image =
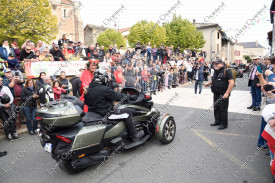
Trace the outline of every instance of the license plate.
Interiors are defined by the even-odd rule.
[[[44,150],[47,152],[51,153],[52,151],[52,144],[50,143],[45,143]]]

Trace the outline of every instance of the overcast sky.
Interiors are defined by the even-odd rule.
[[[156,22],[159,21],[162,23],[166,21],[171,21],[173,13],[175,13],[192,22],[194,18],[198,22],[217,23],[222,26],[228,36],[233,36],[237,34],[237,30],[242,28],[246,25],[251,24],[251,20],[256,17],[257,22],[243,33],[238,39],[239,42],[248,42],[257,41],[266,48],[268,48],[267,37],[267,32],[273,29],[270,20],[269,10],[272,0],[261,0],[257,1],[249,0],[213,0],[209,1],[201,0],[171,0],[167,1],[155,0],[107,0],[80,0],[84,6],[81,9],[81,15],[84,25],[89,24],[94,24],[96,25],[114,28],[114,22],[107,23],[110,18],[117,12],[116,18],[120,29],[123,28],[130,27],[140,20],[144,20]],[[216,15],[213,18],[207,18],[212,14]],[[262,9],[264,10],[258,15],[256,14]],[[167,13],[172,9],[172,13]],[[267,8],[263,8],[266,4]],[[220,10],[216,11],[220,6]],[[170,15],[165,17],[165,14]]]

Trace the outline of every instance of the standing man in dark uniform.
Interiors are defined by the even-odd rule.
[[[210,126],[215,126],[220,125],[217,130],[221,130],[227,128],[228,124],[228,113],[229,99],[230,93],[234,86],[234,82],[232,73],[229,69],[225,69],[224,65],[222,60],[218,60],[214,61],[214,67],[215,71],[211,81],[204,85],[207,87],[207,86],[211,85],[211,91],[213,92],[214,96],[214,112],[215,122]]]
[[[64,43],[69,43],[69,39],[66,38],[66,34],[63,34],[61,39],[58,40],[58,44],[60,48],[63,48]]]

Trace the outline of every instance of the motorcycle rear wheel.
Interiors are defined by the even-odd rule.
[[[72,160],[66,160],[61,159],[57,160],[57,162],[59,166],[61,169],[69,174],[76,174],[85,170],[85,168],[76,169],[72,166],[71,161]]]

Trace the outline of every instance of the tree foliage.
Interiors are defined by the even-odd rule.
[[[145,20],[143,20],[133,25],[127,38],[131,47],[135,47],[134,46],[139,40],[143,45],[143,43],[147,44],[149,41],[152,45],[156,44],[158,46],[159,46],[167,40],[166,36],[166,32],[164,28],[153,22],[148,22]]]
[[[125,48],[126,46],[126,39],[121,33],[116,31],[117,30],[111,29],[106,29],[104,32],[100,33],[97,39],[97,42],[104,46],[106,51],[108,49],[110,44],[117,44],[119,48],[122,44]]]
[[[177,17],[176,14],[174,14],[171,22],[163,24],[166,30],[167,38],[167,44],[176,47],[180,44],[180,47],[184,49],[189,48],[194,49],[198,49],[203,47],[206,41],[204,39],[202,32],[198,31],[194,25],[186,19],[182,19],[182,17],[181,16]]]
[[[41,40],[47,42],[47,43],[52,40],[55,39],[59,29],[58,25],[58,20],[56,16],[52,15],[51,4],[50,6],[49,0],[1,0],[0,13],[1,20],[0,21],[0,39],[7,39],[10,41],[16,41],[20,44],[24,43],[25,39],[30,39],[34,42]]]
[[[244,56],[244,59],[247,60],[247,63],[251,63],[252,59],[248,56]]]

